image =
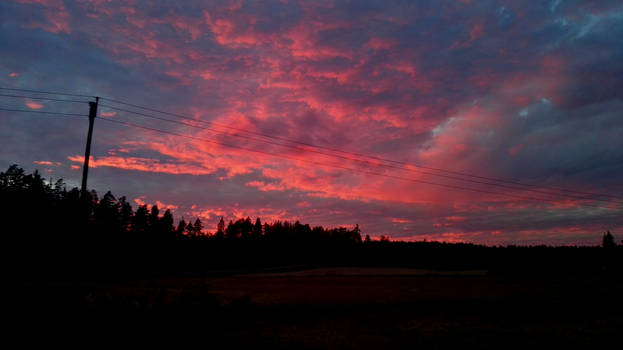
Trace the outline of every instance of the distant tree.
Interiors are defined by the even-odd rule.
[[[217,225],[217,229],[215,235],[216,238],[223,238],[225,234],[225,225],[223,217],[221,217]]]
[[[63,179],[58,179],[55,183],[52,189],[52,193],[58,200],[62,200],[63,194],[67,191],[66,189],[66,185]],[[50,179],[50,183],[52,182]]]
[[[82,206],[83,209],[87,219],[89,220],[93,220],[94,218],[94,213],[96,208],[97,208],[99,201],[97,192],[94,190],[89,191],[91,192],[87,192],[85,200],[83,201],[87,204]]]
[[[271,227],[266,221],[263,226],[263,231],[264,237],[270,237],[271,235]]]
[[[176,231],[176,234],[180,236],[184,235],[186,233],[186,229],[187,225],[184,219],[182,218],[178,224]]]
[[[225,234],[226,238],[233,239],[231,238],[236,238],[236,229],[234,226],[234,225],[233,221],[230,220],[225,230]]]
[[[18,165],[14,164],[9,167],[6,172],[3,172],[0,176],[0,188],[4,190],[9,189],[20,189],[24,188],[25,180],[26,177],[23,169],[18,167]]]
[[[197,236],[193,224],[189,221],[190,222],[186,225],[184,234],[185,236],[193,238]]]
[[[113,194],[109,190],[97,204],[94,211],[94,216],[96,224],[95,228],[103,234],[109,234],[118,233],[121,229],[119,214],[119,204]]]
[[[151,208],[150,213],[148,217],[148,225],[149,229],[152,233],[158,230],[159,222],[159,209],[157,205],[153,205]]]
[[[136,211],[131,221],[132,225],[132,231],[139,234],[143,234],[147,232],[149,219],[149,211],[146,204],[139,206]]]
[[[202,231],[203,227],[203,225],[200,219],[198,218],[196,218],[196,219],[192,226],[193,226],[193,231],[196,237],[197,236],[201,236],[203,235]]]
[[[362,242],[361,235],[361,231],[358,224],[356,224],[355,228],[351,231],[350,235],[350,239],[356,243],[360,243]]]
[[[371,239],[369,235],[367,233],[364,240],[364,243],[370,243],[371,241]]]
[[[174,225],[173,227],[174,219],[169,209],[167,209],[162,217],[160,218],[159,223],[159,229],[160,233],[167,237],[170,237],[174,231]]]
[[[253,227],[252,235],[254,238],[258,238],[262,236],[262,225],[261,221],[259,217],[257,217],[255,223]]]
[[[123,196],[118,200],[119,206],[119,221],[120,227],[123,232],[126,232],[131,229],[131,224],[133,215],[133,211],[130,203],[128,203],[125,196]]]
[[[253,228],[253,224],[249,216],[247,218],[240,222],[239,225],[239,229],[241,238],[247,238],[251,236],[252,234]]]
[[[602,247],[607,248],[612,248],[616,246],[616,244],[613,235],[609,232],[611,231],[607,231],[607,233],[604,233],[602,240]]]

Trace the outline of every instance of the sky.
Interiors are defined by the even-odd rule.
[[[506,1],[502,0],[414,1],[207,1],[7,0],[0,2],[0,87],[49,91],[101,97],[95,122],[89,185],[101,195],[110,190],[117,196],[125,195],[135,207],[143,203],[171,209],[176,218],[201,218],[207,230],[213,232],[221,215],[226,221],[248,216],[266,221],[287,220],[329,227],[359,225],[364,235],[410,241],[433,240],[490,244],[599,245],[602,233],[609,229],[619,241],[623,235],[623,1]],[[15,164],[55,180],[61,177],[71,187],[80,185],[88,121],[88,97],[0,90],[1,109],[80,114],[69,116],[0,110],[0,170]],[[14,96],[46,97],[65,101],[47,100]]]

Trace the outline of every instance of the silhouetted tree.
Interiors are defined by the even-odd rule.
[[[176,231],[176,233],[178,236],[182,236],[186,233],[186,229],[187,225],[184,219],[182,218],[178,224]]]
[[[157,232],[159,224],[159,209],[157,205],[153,205],[151,208],[148,218],[148,231],[153,234],[153,233]]]
[[[149,216],[149,211],[146,204],[143,204],[138,207],[131,221],[132,223],[132,231],[139,234],[143,234],[147,232],[148,228]]]
[[[357,243],[361,243],[362,242],[361,235],[361,231],[358,224],[356,224],[355,228],[351,231],[349,239],[350,238],[353,242]]]
[[[250,217],[248,217],[242,221],[238,222],[239,227],[240,237],[243,238],[248,238],[252,235],[253,227]]]
[[[196,237],[197,236],[202,236],[202,233],[203,225],[200,219],[198,218],[196,218],[196,219],[192,226],[193,226],[193,231]]]
[[[109,190],[96,205],[94,215],[95,223],[95,227],[101,234],[113,234],[121,232],[121,226],[119,214],[119,205],[116,199],[112,193]]]
[[[221,217],[217,225],[217,229],[214,236],[219,239],[224,237],[225,233],[225,225],[223,217]]]
[[[253,227],[252,235],[254,238],[258,238],[262,236],[262,224],[260,218],[256,218],[256,221]]]
[[[125,196],[121,196],[118,201],[119,205],[119,221],[120,227],[123,232],[126,232],[131,229],[131,224],[133,215],[133,211],[130,203],[127,202]]]
[[[231,221],[228,224],[226,229],[225,230],[225,237],[229,239],[232,239],[237,238],[236,235],[237,234],[236,229],[234,226],[233,221],[229,220]]]
[[[161,234],[166,237],[171,237],[173,232],[174,232],[174,228],[173,223],[174,223],[174,219],[169,209],[167,209],[159,221],[159,228],[158,228]]]
[[[610,249],[611,248],[615,247],[616,245],[613,235],[609,232],[611,231],[607,231],[607,233],[604,233],[602,240],[602,247]]]
[[[18,167],[16,164],[12,164],[7,171],[2,173],[0,177],[0,187],[3,191],[8,190],[16,190],[25,188],[25,173],[23,169]]]

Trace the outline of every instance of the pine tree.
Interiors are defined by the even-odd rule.
[[[609,232],[611,231],[606,231],[608,232],[604,234],[602,240],[602,246],[609,249],[617,246],[616,245],[613,235]]]
[[[236,231],[233,223],[230,219],[230,221],[225,231],[225,236],[230,239],[235,238],[236,238]]]
[[[217,225],[217,229],[215,235],[216,238],[223,238],[225,234],[225,225],[223,217],[221,217]]]
[[[258,238],[262,236],[262,224],[260,218],[256,218],[256,221],[253,227],[252,235],[254,238]]]
[[[247,218],[240,222],[240,233],[242,238],[247,238],[251,236],[253,229],[253,225],[249,216]]]
[[[126,201],[126,197],[124,196],[119,199],[118,203],[120,204],[119,212],[119,221],[120,227],[122,232],[127,232],[131,228],[131,224],[133,215],[133,211],[131,205]]]
[[[174,220],[172,215],[169,209],[167,209],[162,217],[160,218],[159,223],[159,229],[160,233],[167,237],[170,237],[174,231],[174,225],[173,227]]]
[[[149,231],[152,233],[157,232],[159,227],[159,209],[157,205],[152,205],[150,213],[148,219],[148,223]]]
[[[200,219],[198,217],[193,224],[193,230],[195,235],[197,236],[201,236],[203,235],[202,231],[203,227],[203,225]]]
[[[179,236],[183,236],[185,234],[187,225],[184,219],[182,218],[179,223],[176,230],[176,234]]]
[[[147,205],[140,205],[137,209],[132,219],[132,231],[139,234],[143,234],[147,232],[148,226],[148,219],[149,213]]]

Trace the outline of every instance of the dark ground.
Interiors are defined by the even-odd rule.
[[[221,274],[200,278],[157,279],[134,281],[29,284],[14,289],[17,293],[11,303],[16,312],[13,322],[15,332],[44,330],[52,343],[70,341],[77,334],[86,335],[93,341],[107,342],[121,335],[128,335],[135,340],[179,339],[181,343],[190,340],[227,346],[310,349],[384,349],[439,348],[473,346],[481,348],[519,348],[604,347],[609,343],[619,344],[623,328],[623,279],[621,275],[605,274],[529,277],[513,275],[488,275],[486,271],[439,273],[434,271],[398,269],[325,268],[300,271],[228,275]]]

